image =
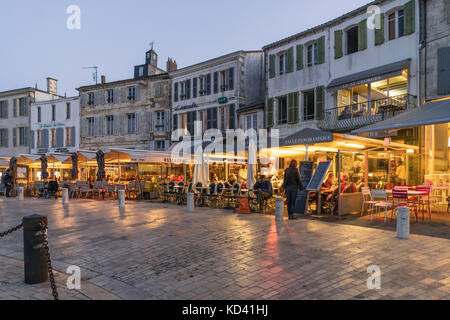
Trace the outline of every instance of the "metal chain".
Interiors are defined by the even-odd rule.
[[[56,284],[53,272],[52,264],[50,256],[50,254],[48,246],[47,230],[47,226],[45,223],[41,222],[40,224],[42,232],[43,247],[45,251],[45,254],[47,258],[47,265],[49,277],[50,285],[51,285],[52,293],[54,300],[59,300],[58,295]]]
[[[0,237],[3,237],[16,231],[22,228],[23,227],[23,223],[15,227],[0,233]]]

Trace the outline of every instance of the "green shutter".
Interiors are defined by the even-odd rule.
[[[293,92],[295,93],[290,93],[288,96],[288,123],[290,124],[294,124],[298,123],[299,117],[299,106],[298,101],[299,101],[297,92]]]
[[[415,32],[415,2],[416,1],[412,0],[410,2],[406,3],[404,9],[405,23],[404,32],[406,36]]]
[[[292,73],[294,70],[294,48],[292,47],[287,50],[287,68],[286,72],[288,73]]]
[[[322,86],[320,86],[316,88],[316,120],[321,120],[323,119],[324,111],[324,87]]]
[[[335,55],[335,59],[339,59],[339,58],[343,57],[343,31],[341,30],[335,30],[334,35],[334,39],[335,45],[334,43]]]
[[[358,28],[358,51],[361,51],[367,49],[367,20],[365,19],[359,23]]]
[[[269,98],[267,101],[267,127],[269,128],[273,126],[274,125],[273,120],[274,120],[273,113],[273,104],[274,100],[273,98]]]
[[[303,68],[303,55],[304,57],[303,49],[303,45],[297,45],[296,49],[297,61],[296,59],[297,70],[302,70]]]
[[[376,17],[376,21],[379,17],[380,21],[380,28],[376,28],[375,31],[375,46],[383,44],[385,40],[385,15],[382,13]]]
[[[323,36],[318,39],[318,64],[323,64],[325,61],[325,37]]]
[[[298,92],[296,92],[292,94],[293,96],[293,106],[294,112],[293,110],[294,116],[293,124],[294,123],[298,123],[299,119],[299,96]]]
[[[276,56],[274,55],[270,55],[269,58],[269,78],[274,78],[275,76],[275,70]]]

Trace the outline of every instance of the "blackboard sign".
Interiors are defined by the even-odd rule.
[[[314,174],[308,185],[306,189],[308,191],[319,191],[322,185],[324,179],[330,167],[332,162],[331,161],[327,161],[325,162],[320,162],[316,169]]]
[[[294,213],[301,214],[305,214],[307,210],[308,194],[310,193],[307,191],[299,191],[297,194],[295,206]]]
[[[311,179],[312,175],[314,162],[306,161],[302,161],[304,162],[300,162],[300,172],[301,180],[303,188],[306,188],[308,185]]]

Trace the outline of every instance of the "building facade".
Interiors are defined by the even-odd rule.
[[[224,132],[228,129],[248,129],[257,127],[261,128],[263,124],[264,79],[263,66],[263,51],[240,51],[170,72],[172,83],[172,117],[173,129],[184,129],[186,134],[194,135],[194,121],[202,121],[202,132],[208,129],[218,129]]]
[[[79,97],[65,98],[32,103],[31,108],[30,121],[31,125],[30,138],[30,153],[35,154],[42,154],[50,152],[55,153],[70,153],[75,152],[79,149],[80,137],[80,110]]]
[[[0,92],[0,155],[7,157],[17,156],[20,154],[25,154],[30,152],[30,106],[33,102],[51,100],[61,98],[57,94],[57,80],[49,78],[47,80],[47,91],[45,91],[30,87],[26,88]]]
[[[419,40],[417,0],[384,0],[371,3],[324,24],[263,47],[266,58],[266,123],[268,127],[280,129],[280,137],[286,137],[304,128],[315,128],[336,132],[348,132],[355,129],[381,120],[390,115],[416,106],[419,92],[418,52],[417,45]],[[370,5],[376,5],[379,11],[372,16]]]
[[[170,119],[170,82],[169,75],[157,67],[157,54],[151,49],[146,55],[146,64],[135,68],[135,78],[107,83],[103,75],[101,84],[86,86],[77,89],[80,94],[80,114],[81,124],[80,128],[81,136],[80,149],[95,150],[111,147],[131,149],[165,151],[170,145],[171,124]]]

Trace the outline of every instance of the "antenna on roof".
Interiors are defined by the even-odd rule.
[[[83,67],[83,69],[95,69],[95,70],[93,74],[93,82],[94,80],[97,85],[98,83],[98,67],[96,66],[92,66],[94,67]]]
[[[38,89],[38,86],[36,81],[35,85],[35,89]]]

